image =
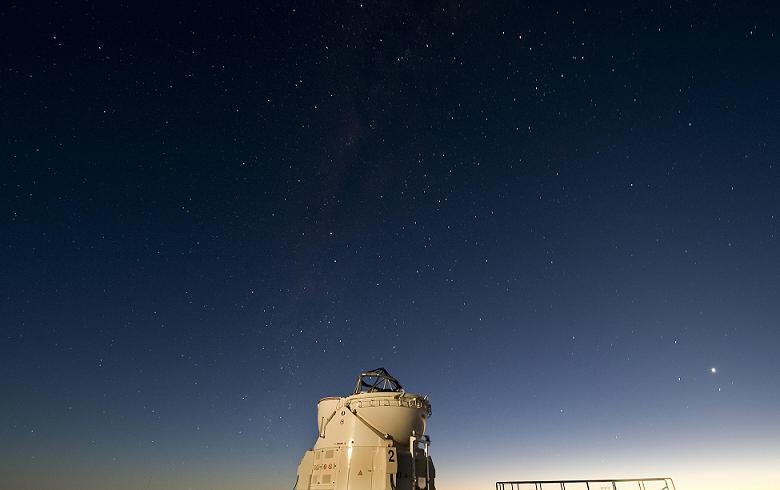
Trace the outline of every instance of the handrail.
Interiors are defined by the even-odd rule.
[[[645,490],[645,482],[663,482],[665,486],[660,490],[677,490],[671,477],[653,477],[651,478],[617,479],[594,479],[572,480],[536,480],[514,481],[496,481],[496,490],[515,490],[515,486],[520,490],[520,485],[534,485],[534,490],[542,490],[542,485],[559,484],[562,490],[566,490],[566,484],[585,484],[587,489],[590,489],[590,483],[605,483],[612,484],[612,489],[617,489],[616,483],[625,483],[636,482],[639,490]],[[671,484],[671,489],[668,485]]]

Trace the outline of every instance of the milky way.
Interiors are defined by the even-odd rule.
[[[773,4],[631,3],[555,6],[543,2],[512,7],[451,2],[194,2],[178,6],[67,2],[44,7],[18,3],[0,9],[2,162],[0,233],[0,488],[82,489],[291,488],[299,458],[316,437],[315,404],[319,397],[348,394],[359,371],[384,366],[411,391],[430,394],[433,411],[429,427],[441,490],[490,489],[500,479],[673,476],[681,489],[779,488],[780,380],[780,283],[778,139],[778,10]]]

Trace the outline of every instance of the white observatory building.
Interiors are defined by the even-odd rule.
[[[327,397],[320,400],[317,407],[318,437],[311,450],[306,451],[298,467],[295,490],[435,490],[434,482],[435,470],[428,451],[430,440],[425,433],[426,423],[431,414],[431,406],[426,396],[406,392],[398,381],[382,367],[359,375],[353,394],[345,397]]]

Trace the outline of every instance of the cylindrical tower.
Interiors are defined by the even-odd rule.
[[[312,449],[306,452],[299,466],[295,490],[434,490],[434,466],[428,454],[429,438],[425,435],[426,423],[431,414],[431,406],[426,397],[406,392],[397,380],[382,368],[359,374],[354,392],[349,396],[324,398],[319,401],[317,411],[318,438]]]

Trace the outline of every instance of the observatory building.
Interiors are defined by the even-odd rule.
[[[431,406],[426,396],[406,392],[398,381],[382,367],[359,374],[353,394],[343,397],[327,397],[320,400],[317,407],[318,437],[311,450],[306,451],[298,467],[295,490],[435,490],[434,482],[435,470],[428,451],[430,440],[425,433],[426,423],[431,414]]]

